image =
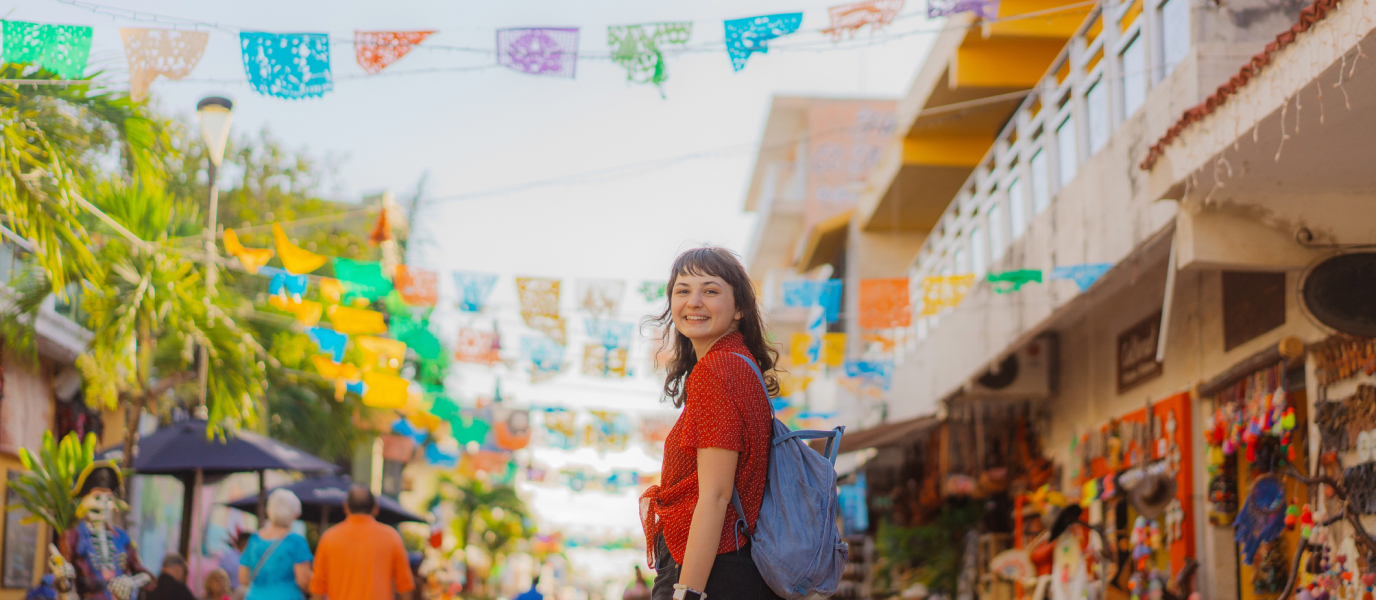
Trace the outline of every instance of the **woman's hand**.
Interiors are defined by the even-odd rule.
[[[698,498],[691,520],[684,558],[678,582],[696,591],[703,592],[717,554],[726,514],[731,499],[739,452],[718,448],[698,448],[697,452]]]
[[[312,564],[309,562],[302,562],[294,565],[294,573],[297,585],[303,590],[309,590],[310,584],[312,577]]]

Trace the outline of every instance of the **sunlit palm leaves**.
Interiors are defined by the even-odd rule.
[[[92,462],[96,440],[95,434],[88,434],[84,443],[78,440],[76,433],[68,434],[58,444],[50,431],[45,431],[38,456],[34,456],[24,449],[19,450],[21,461],[26,471],[15,481],[10,484],[10,489],[19,496],[20,503],[7,507],[12,510],[21,507],[30,512],[30,519],[44,522],[58,532],[65,531],[76,524],[76,510],[80,499],[72,497],[70,492],[77,476]]]

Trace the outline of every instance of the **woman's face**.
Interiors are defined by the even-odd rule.
[[[691,340],[711,342],[725,335],[742,316],[737,308],[732,287],[718,276],[681,274],[676,278],[671,298],[672,319],[678,332]]]

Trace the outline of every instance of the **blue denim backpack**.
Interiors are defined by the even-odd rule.
[[[837,478],[834,467],[844,426],[828,431],[803,430],[792,431],[775,417],[768,459],[766,485],[754,535],[749,534],[744,512],[738,493],[733,489],[732,502],[738,516],[735,526],[737,549],[741,546],[741,536],[746,535],[751,544],[751,557],[764,580],[775,593],[788,600],[796,600],[810,594],[829,596],[835,592],[848,558],[848,546],[843,540],[836,524]],[[805,440],[827,438],[825,457],[806,445]],[[767,386],[754,360],[742,354],[734,353],[749,365],[768,394]]]

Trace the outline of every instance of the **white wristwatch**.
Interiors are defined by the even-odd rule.
[[[682,584],[676,584],[672,587],[674,588],[673,600],[706,600],[707,596],[706,594],[692,589]]]

